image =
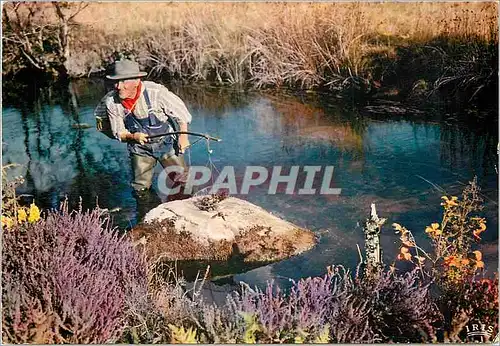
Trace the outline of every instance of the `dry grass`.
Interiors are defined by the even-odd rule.
[[[217,33],[229,37],[233,33],[249,29],[253,30],[275,28],[283,23],[286,28],[296,26],[300,27],[309,26],[319,19],[329,20],[333,24],[342,26],[345,31],[360,31],[364,33],[376,33],[394,36],[429,37],[445,34],[475,34],[485,38],[489,35],[492,23],[496,27],[497,7],[496,3],[364,3],[218,3],[165,3],[130,2],[126,3],[94,3],[77,17],[78,22],[92,26],[96,30],[123,36],[133,33],[142,33],[150,31],[164,31],[174,28],[180,28],[190,23],[197,23],[201,27],[207,27],[207,24],[216,24],[222,30]],[[352,27],[355,22],[362,22],[362,26]]]
[[[369,87],[374,79],[380,81],[384,75],[373,70],[373,56],[394,58],[400,45],[430,42],[439,37],[458,38],[464,42],[497,42],[497,3],[226,3],[162,3],[125,2],[121,3],[93,3],[75,18],[81,24],[73,39],[71,59],[73,74],[82,75],[99,66],[115,51],[129,51],[150,68],[153,74],[161,74],[183,80],[205,80],[231,84],[247,82],[255,87],[288,86],[306,88],[325,86],[331,89],[341,89],[353,85]]]

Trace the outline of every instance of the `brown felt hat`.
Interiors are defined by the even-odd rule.
[[[147,72],[140,71],[138,63],[130,60],[125,59],[123,60],[119,60],[114,63],[111,75],[106,75],[106,79],[107,78],[111,80],[116,80],[133,79],[143,77],[147,75]]]

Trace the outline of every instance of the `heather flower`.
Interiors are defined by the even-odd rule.
[[[109,226],[109,220],[101,217],[98,210],[69,213],[66,209],[48,214],[46,218],[41,218],[38,208],[32,203],[29,215],[30,223],[14,225],[9,232],[4,232],[3,241],[2,266],[3,343],[102,343],[114,341],[121,335],[126,315],[127,303],[147,294],[147,283],[144,260],[134,249],[130,241],[119,235]]]

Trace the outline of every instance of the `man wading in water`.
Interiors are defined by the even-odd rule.
[[[98,129],[110,137],[126,143],[131,160],[133,177],[131,184],[138,204],[138,221],[143,217],[148,207],[154,207],[153,200],[159,204],[159,198],[151,189],[154,168],[159,160],[163,168],[174,166],[182,167],[183,174],[173,172],[170,176],[175,186],[186,183],[187,169],[183,156],[184,150],[190,145],[187,134],[163,136],[154,138],[147,137],[177,131],[187,131],[192,117],[182,100],[163,86],[153,82],[140,80],[148,73],[140,71],[138,63],[128,60],[119,60],[114,63],[112,71],[106,78],[115,82],[113,90],[106,94],[95,109],[95,115],[98,122]]]

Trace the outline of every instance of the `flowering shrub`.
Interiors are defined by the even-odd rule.
[[[136,296],[131,300],[127,302],[126,321],[124,332],[118,342],[123,343],[138,343],[142,344],[171,343],[182,338],[186,331],[185,337],[191,340],[196,334],[196,330],[190,329],[185,330],[180,328],[184,326],[195,327],[196,316],[203,307],[202,301],[188,297],[185,290],[186,282],[173,268],[161,260],[157,260],[147,265],[148,287],[148,294]],[[169,325],[180,326],[179,328],[168,327]]]
[[[219,313],[207,308],[200,312],[199,322],[202,326],[198,330],[207,342],[284,343],[323,343],[334,342],[341,343],[405,341],[431,341],[434,337],[434,329],[432,324],[439,320],[439,314],[436,306],[432,303],[427,286],[419,284],[416,271],[400,276],[390,272],[383,273],[380,280],[374,283],[360,279],[353,280],[348,272],[341,267],[334,267],[325,276],[303,279],[295,283],[287,295],[270,282],[264,291],[244,286],[241,293],[233,295]],[[229,338],[221,338],[222,334]]]
[[[475,275],[477,271],[484,268],[481,251],[472,251],[472,245],[480,240],[480,234],[486,230],[486,219],[472,214],[482,209],[482,201],[476,178],[474,178],[464,190],[461,199],[455,196],[442,196],[443,216],[441,222],[436,222],[426,227],[425,232],[430,238],[434,253],[429,254],[417,245],[411,232],[397,223],[393,224],[394,229],[399,233],[402,245],[398,255],[398,259],[412,262],[419,266],[422,271],[448,289],[452,289],[462,282]],[[427,262],[431,262],[426,267],[431,270],[424,271]]]
[[[30,223],[29,218],[35,213],[31,210],[27,215],[27,221],[14,223],[11,228],[3,234],[2,275],[3,331],[2,340],[7,343],[101,343],[113,341],[120,335],[127,301],[146,294],[147,284],[144,261],[134,249],[131,243],[112,230],[107,219],[101,217],[98,209],[87,212],[77,211],[70,214],[64,206],[60,213],[50,212],[47,216],[34,223]]]
[[[440,223],[436,222],[426,227],[425,232],[430,238],[433,249],[433,253],[428,253],[417,245],[411,231],[398,224],[393,224],[396,232],[400,234],[401,246],[397,259],[412,262],[426,280],[432,280],[436,285],[436,291],[440,294],[434,298],[439,305],[444,317],[444,326],[445,341],[452,342],[460,342],[464,340],[465,325],[472,321],[487,325],[498,333],[498,280],[484,279],[479,276],[484,268],[482,253],[478,250],[473,250],[473,244],[481,240],[481,235],[486,229],[486,219],[473,214],[482,210],[482,200],[476,178],[474,178],[464,190],[461,198],[442,196],[443,217]]]

